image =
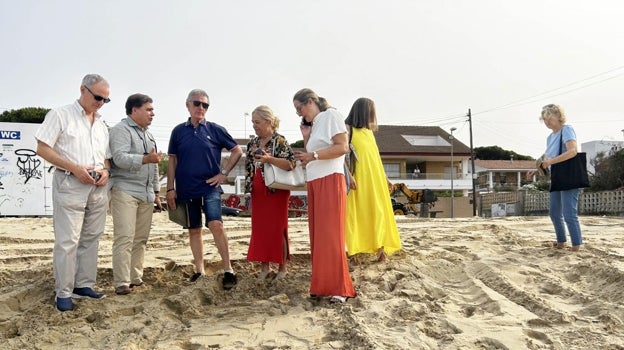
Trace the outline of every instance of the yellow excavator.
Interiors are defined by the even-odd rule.
[[[393,187],[391,194],[392,197],[402,194],[406,196],[408,200],[408,204],[401,203],[392,198],[391,197],[394,214],[396,215],[415,214],[420,213],[422,217],[427,217],[429,209],[433,207],[435,203],[438,199],[432,191],[428,189],[418,190],[411,190],[403,183],[395,183]],[[421,205],[419,210],[416,205]]]

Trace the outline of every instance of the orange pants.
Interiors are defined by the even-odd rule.
[[[344,174],[333,174],[307,183],[309,227],[312,266],[311,277],[310,294],[322,296],[334,296],[355,297],[355,292],[349,272],[345,249],[346,184]]]

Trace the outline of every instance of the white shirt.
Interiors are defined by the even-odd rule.
[[[101,114],[95,113],[93,125],[90,122],[85,111],[79,103],[76,101],[72,104],[50,110],[46,116],[44,121],[35,133],[35,138],[51,147],[60,157],[82,166],[90,166],[99,169],[104,168],[104,160],[112,158],[109,146],[109,140],[108,129],[101,119]]]
[[[332,137],[338,134],[347,132],[346,126],[344,122],[344,117],[336,110],[331,108],[321,112],[314,118],[312,129],[305,149],[310,152],[318,151],[329,147],[333,145]],[[317,179],[336,173],[344,174],[344,154],[336,158],[330,159],[315,160],[310,162],[306,165],[306,181],[311,181]]]

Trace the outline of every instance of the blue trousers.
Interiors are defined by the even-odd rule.
[[[550,192],[550,217],[555,229],[557,242],[562,243],[566,243],[566,225],[570,236],[572,246],[578,246],[582,244],[582,239],[580,226],[578,218],[578,201],[580,189],[573,189],[571,190]]]

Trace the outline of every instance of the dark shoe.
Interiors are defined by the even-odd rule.
[[[95,292],[92,288],[88,287],[85,287],[81,288],[74,288],[73,290],[72,297],[79,299],[89,298],[94,299],[100,299],[106,297],[104,296],[106,295]]]
[[[131,293],[132,291],[129,286],[125,285],[121,285],[123,286],[120,286],[115,289],[115,293],[118,295],[126,295]]]
[[[223,285],[223,289],[225,290],[229,290],[233,288],[237,283],[237,279],[235,275],[233,273],[229,272],[225,272],[224,275],[222,283]]]
[[[136,283],[131,283],[129,286],[129,288],[139,287],[144,285],[145,284],[144,281],[141,281],[139,282],[135,284]]]
[[[56,308],[60,311],[62,312],[67,311],[71,311],[73,310],[73,306],[72,297],[60,298],[56,297]]]
[[[201,273],[195,273],[189,278],[189,282],[194,282],[198,279],[204,275]]]
[[[320,301],[321,297],[319,295],[315,294],[310,294],[310,299],[314,301]]]

